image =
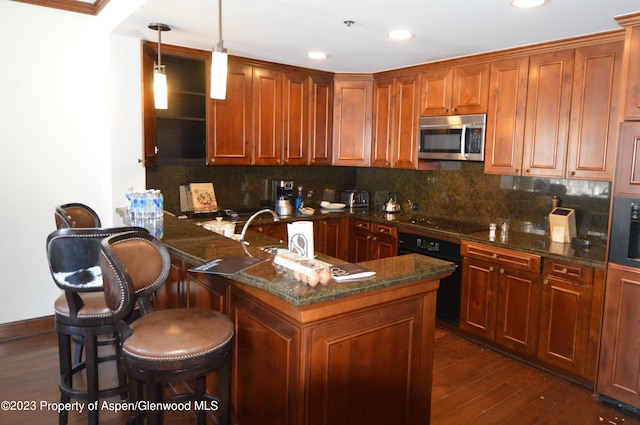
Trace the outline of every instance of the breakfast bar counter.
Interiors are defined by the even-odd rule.
[[[429,424],[436,294],[440,279],[455,270],[453,263],[419,255],[409,255],[359,263],[377,274],[373,279],[338,283],[334,281],[313,288],[295,280],[291,274],[272,264],[273,256],[259,248],[273,244],[274,240],[253,232],[247,232],[248,253],[264,261],[232,276],[225,276],[188,271],[193,267],[225,255],[247,255],[238,241],[207,231],[191,223],[165,215],[162,239],[172,255],[172,270],[169,281],[157,295],[156,308],[168,308],[181,306],[213,308],[228,314],[234,322],[236,331],[232,383],[232,404],[235,424],[390,424]],[[335,264],[343,261],[319,255],[320,260]]]

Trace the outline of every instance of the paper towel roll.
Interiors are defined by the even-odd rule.
[[[292,252],[307,258],[314,258],[313,221],[297,221],[287,224],[288,238],[288,249]]]

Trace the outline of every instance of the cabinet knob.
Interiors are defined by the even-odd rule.
[[[456,110],[456,108],[452,108],[451,111],[455,112]]]
[[[572,170],[572,171],[569,172],[569,176],[575,176],[576,172]]]
[[[561,273],[566,274],[568,273],[568,271],[566,267],[563,267],[560,271]]]
[[[138,163],[142,163],[142,159],[139,158],[138,161]]]
[[[506,273],[505,272],[505,269],[504,268],[500,268],[499,272],[502,274]]]
[[[490,266],[489,269],[490,272],[492,272],[496,269],[492,266]]]
[[[492,258],[496,259],[497,257],[498,259],[498,254],[497,253],[493,253],[492,256]]]
[[[543,278],[543,283],[544,285],[548,285],[549,284],[549,280],[545,278],[544,280]]]
[[[514,168],[514,173],[518,174],[519,173],[519,169],[518,168]]]
[[[525,173],[526,172],[527,173],[531,173],[531,170],[530,169],[526,169]]]

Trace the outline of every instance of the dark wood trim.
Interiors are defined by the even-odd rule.
[[[45,332],[49,332],[54,330],[54,317],[52,315],[37,318],[0,324],[0,342],[4,340],[27,336],[33,335]]]
[[[83,2],[76,0],[14,0],[14,1],[58,9],[74,12],[94,15],[98,15],[99,13],[110,0],[97,0],[92,4]]]

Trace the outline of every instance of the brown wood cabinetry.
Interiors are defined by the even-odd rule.
[[[608,268],[603,324],[597,388],[598,393],[619,401],[636,408],[640,408],[640,347],[640,327],[638,323],[640,300],[640,273],[637,269],[609,263]]]
[[[460,329],[494,343],[500,347],[516,353],[532,356],[536,354],[539,305],[540,301],[540,256],[528,254],[462,241],[461,252],[463,259]]]
[[[358,219],[352,219],[350,238],[349,259],[350,262],[359,262],[396,256],[398,248],[397,231],[397,227],[395,226]]]
[[[310,122],[309,126],[310,130],[310,164],[315,165],[330,165],[332,160],[333,120],[333,101],[333,75],[317,74],[311,74],[310,79]]]
[[[408,287],[397,292],[384,290],[310,306],[297,310],[279,300],[259,294],[251,288],[234,286],[231,291],[231,316],[236,326],[235,345],[235,364],[239,366],[233,369],[232,397],[237,423],[274,425],[289,424],[349,424],[358,423],[379,424],[398,423],[414,425],[429,423],[433,350],[433,329],[435,321],[435,292],[417,293]]]
[[[141,46],[142,52],[143,153],[143,158],[139,161],[146,167],[162,164],[173,164],[196,165],[204,164],[206,155],[207,125],[206,120],[209,112],[208,97],[208,81],[205,77],[210,66],[210,54],[204,51],[168,45],[163,47],[163,63],[166,67],[169,88],[168,99],[168,108],[164,110],[155,110],[153,87],[153,67],[157,57],[157,44],[143,41]]]
[[[286,243],[288,241],[287,232],[287,227],[286,223],[279,222],[277,223],[259,224],[250,226],[250,230],[261,233],[268,236]]]
[[[625,85],[625,91],[624,108],[623,112],[625,121],[631,121],[640,120],[640,13],[616,17],[617,22],[625,27],[625,69],[624,73],[626,78]]]
[[[618,160],[615,184],[615,194],[619,196],[632,196],[630,197],[640,196],[640,122],[624,122],[621,126],[620,135],[620,139],[618,147]]]
[[[421,77],[421,116],[453,115],[483,113],[487,113],[487,99],[489,87],[489,64],[479,64],[423,71]]]
[[[330,162],[331,144],[331,111],[333,95],[330,74],[314,73],[304,70],[232,57],[229,61],[226,100],[209,100],[212,105],[208,120],[209,142],[207,146],[208,164],[219,165],[286,165],[326,164]]]
[[[336,75],[334,82],[333,146],[333,157],[332,164],[342,166],[366,166],[370,165],[371,149],[371,128],[373,83],[371,75],[353,74],[355,75]]]
[[[591,382],[595,380],[593,373],[595,368],[591,367],[589,372],[591,376],[587,376],[587,365],[590,359],[589,348],[594,349],[593,343],[590,348],[590,332],[594,277],[594,267],[578,265],[552,260],[546,260],[544,265],[541,306],[540,311],[540,325],[537,357],[541,361],[567,372],[580,376],[588,377]]]
[[[485,173],[565,178],[575,178],[611,181],[613,176],[613,165],[617,134],[617,104],[620,98],[619,79],[621,74],[622,42],[616,41],[570,49],[499,61],[491,65],[490,97],[485,152]]]
[[[419,90],[420,81],[419,75],[413,75],[378,79],[374,80],[373,103],[373,120],[371,165],[378,167],[387,167],[413,169],[417,168],[417,142],[418,120]]]
[[[314,251],[346,261],[348,261],[349,238],[348,237],[349,230],[348,226],[349,222],[349,218],[345,217],[333,218],[314,220]]]

